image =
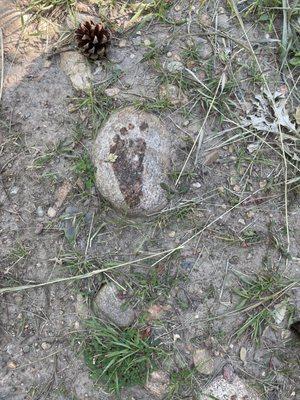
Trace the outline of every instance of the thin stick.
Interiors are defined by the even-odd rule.
[[[5,293],[13,292],[47,286],[58,283],[67,282],[88,278],[99,274],[105,272],[122,267],[134,264],[157,257],[163,255],[160,259],[154,262],[151,266],[152,267],[159,263],[163,260],[177,251],[183,248],[187,244],[200,235],[206,230],[221,219],[222,219],[232,211],[238,207],[244,202],[262,190],[262,188],[258,189],[241,200],[229,209],[217,217],[194,234],[189,238],[174,248],[157,253],[138,259],[125,262],[112,266],[101,269],[99,269],[83,274],[63,278],[59,278],[46,282],[31,285],[27,285],[12,287],[6,287],[0,289],[0,294]]]
[[[0,55],[1,59],[0,82],[0,102],[1,100],[3,91],[4,77],[4,54],[3,37],[3,33],[1,27],[0,29]]]

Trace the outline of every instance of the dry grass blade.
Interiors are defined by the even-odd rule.
[[[200,128],[197,136],[187,157],[185,161],[177,179],[175,183],[175,186],[177,186],[188,163],[192,154],[196,147],[197,145],[197,152],[195,161],[196,163],[199,155],[199,152],[203,141],[204,135],[204,129],[208,118],[213,107],[220,88],[223,81],[223,74],[222,74],[219,80],[218,84],[211,102],[202,124]]]
[[[272,103],[273,108],[276,114],[277,109],[275,101],[267,81],[266,77],[264,73],[257,57],[254,51],[248,35],[242,19],[240,13],[237,8],[236,3],[232,0],[230,0],[230,5],[236,16],[242,29],[250,49],[255,62],[261,75],[266,92]],[[284,139],[283,132],[280,124],[278,122],[278,129],[283,161],[285,186],[284,190],[285,208],[285,218],[287,237],[287,252],[289,252],[290,246],[290,231],[289,227],[288,206],[288,165],[286,156],[285,152]],[[280,116],[276,115],[278,121]]]
[[[3,91],[4,77],[4,54],[3,37],[3,33],[1,27],[0,29],[0,59],[1,57],[0,66],[0,102],[1,100]]]
[[[0,294],[12,292],[16,292],[24,290],[47,286],[54,284],[79,280],[91,277],[99,274],[105,272],[122,267],[140,263],[140,262],[148,260],[162,256],[149,267],[153,267],[179,250],[181,249],[193,240],[201,235],[201,234],[227,215],[229,214],[243,203],[261,191],[263,189],[259,189],[244,198],[226,211],[217,217],[207,224],[201,229],[195,233],[176,247],[171,249],[160,252],[138,259],[125,262],[115,265],[104,268],[99,269],[83,274],[76,275],[71,277],[59,278],[49,281],[41,283],[29,285],[25,285],[12,287],[5,287],[0,289]]]

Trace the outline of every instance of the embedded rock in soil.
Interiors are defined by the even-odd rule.
[[[72,83],[73,87],[77,90],[87,91],[90,87],[92,78],[91,69],[84,55],[81,54],[77,51],[70,51],[66,52],[62,52],[60,56],[61,58],[61,68],[69,77]]]
[[[95,312],[100,318],[104,316],[110,319],[112,322],[120,327],[126,327],[132,324],[135,318],[135,311],[125,304],[125,301],[120,294],[118,288],[113,284],[111,283],[104,286],[99,292],[94,300]]]
[[[199,396],[201,400],[208,400],[213,398],[217,398],[219,400],[226,400],[230,399],[239,400],[260,400],[257,394],[252,390],[246,386],[246,385],[239,377],[235,376],[231,383],[227,380],[220,376],[213,381],[205,390],[203,394]]]
[[[169,375],[164,371],[158,370],[160,371],[153,371],[150,375],[149,379],[146,384],[145,387],[148,391],[156,397],[156,398],[161,399],[167,394],[170,381]]]
[[[186,95],[180,91],[180,90],[177,86],[169,84],[165,84],[160,86],[159,91],[159,96],[161,99],[165,99],[169,100],[172,105],[178,105],[185,104],[189,101]]]
[[[209,350],[203,349],[196,349],[193,355],[193,361],[196,368],[201,374],[208,375],[212,374],[214,370],[214,362],[211,356],[208,351]]]
[[[162,209],[167,203],[166,193],[160,185],[167,182],[167,176],[170,166],[171,154],[171,147],[167,132],[164,126],[157,117],[151,114],[128,107],[113,114],[98,134],[94,148],[94,162],[96,169],[96,180],[97,186],[102,196],[109,200],[114,207],[125,212],[130,215],[145,215]]]

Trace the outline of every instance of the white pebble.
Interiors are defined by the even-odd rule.
[[[47,212],[47,213],[49,217],[50,218],[54,218],[56,216],[57,212],[55,208],[51,207],[50,206]]]

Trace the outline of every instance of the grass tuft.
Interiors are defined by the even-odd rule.
[[[109,391],[118,394],[122,388],[140,385],[146,382],[148,375],[154,364],[154,358],[163,354],[163,350],[154,344],[148,336],[143,338],[140,331],[136,328],[130,327],[122,330],[112,325],[104,325],[100,320],[94,319],[86,320],[86,325],[89,332],[88,336],[84,338],[83,351],[85,361],[89,368],[91,373],[91,377],[98,382],[101,381],[106,385]]]

